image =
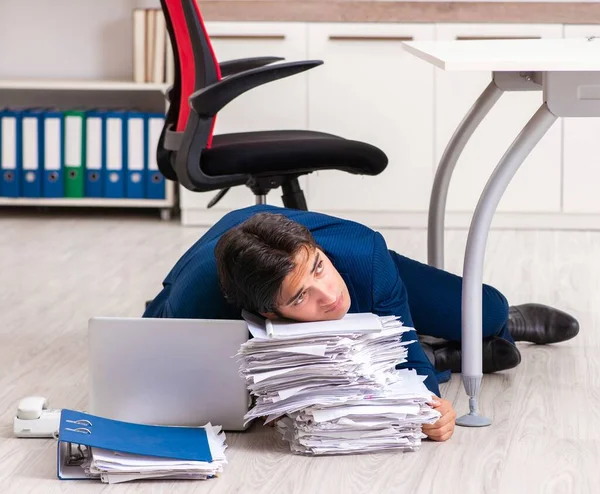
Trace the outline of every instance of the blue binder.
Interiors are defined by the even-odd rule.
[[[123,111],[108,111],[106,114],[105,131],[106,147],[106,166],[104,175],[105,197],[110,198],[125,198],[125,186],[124,169],[126,165],[127,155],[127,136],[126,113]]]
[[[43,177],[42,192],[44,197],[53,198],[60,198],[64,197],[64,181],[63,176],[64,148],[63,144],[64,128],[64,117],[62,112],[55,110],[48,110],[43,113],[44,132],[43,133]]]
[[[86,123],[86,148],[85,193],[86,197],[104,197],[104,189],[106,161],[106,111],[95,110],[87,112]]]
[[[4,196],[3,191],[3,179],[2,158],[2,140],[3,142],[2,133],[2,114],[5,109],[2,107],[0,107],[0,197]]]
[[[213,461],[207,436],[205,429],[200,427],[188,427],[145,425],[118,421],[68,409],[62,409],[58,438],[57,473],[58,479],[89,479],[81,467],[68,465],[69,445],[78,445],[131,454],[182,460],[211,462]]]
[[[146,197],[150,199],[164,199],[166,195],[166,183],[164,177],[158,168],[157,159],[157,148],[159,139],[164,125],[165,119],[164,114],[158,113],[148,113],[146,121],[146,151],[145,155],[147,171],[146,176],[147,181],[146,192]]]
[[[42,197],[42,181],[44,146],[44,135],[43,114],[41,109],[32,109],[23,111],[21,121],[22,143],[22,159],[21,182],[22,197],[38,198]]]
[[[21,112],[17,110],[7,109],[3,109],[0,113],[0,131],[1,149],[0,160],[1,184],[2,195],[6,197],[19,197],[21,192],[20,187],[20,176],[22,165],[22,145],[21,122]]]
[[[145,151],[145,135],[146,117],[144,113],[136,111],[129,111],[126,116],[127,128],[127,149],[126,172],[127,179],[126,188],[126,197],[141,199],[145,197],[146,180]]]

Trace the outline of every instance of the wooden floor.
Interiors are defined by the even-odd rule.
[[[600,425],[596,416],[600,407],[600,232],[536,232],[494,231],[490,234],[486,258],[485,281],[501,289],[513,304],[531,301],[553,304],[576,315],[582,326],[577,339],[553,346],[520,345],[524,361],[517,369],[484,378],[481,400],[482,412],[493,419],[492,427],[481,429],[458,428],[449,443],[426,442],[417,453],[360,455],[348,457],[306,458],[292,455],[270,427],[254,427],[249,433],[228,435],[228,465],[222,478],[204,482],[155,482],[109,486],[87,481],[57,481],[55,440],[12,438],[12,420],[20,397],[37,394],[49,397],[54,407],[87,408],[86,328],[90,316],[140,316],[145,300],[157,293],[163,276],[182,253],[202,234],[201,230],[141,217],[86,218],[68,215],[0,212],[0,457],[0,493],[106,492],[315,493],[508,493],[597,493],[600,480]],[[404,254],[425,261],[426,232],[398,230],[384,233],[390,246]],[[460,273],[466,231],[454,231],[447,234],[447,269]],[[443,389],[443,396],[453,401],[459,415],[467,411],[467,402],[457,375]]]

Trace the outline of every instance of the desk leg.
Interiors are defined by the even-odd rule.
[[[428,222],[428,264],[441,269],[444,267],[444,217],[448,191],[452,174],[456,164],[465,146],[478,126],[501,96],[503,91],[492,81],[483,92],[462,120],[449,142],[440,161],[433,184],[430,200]]]
[[[456,423],[463,426],[486,426],[491,424],[491,420],[478,414],[477,402],[482,376],[482,299],[483,265],[488,233],[496,207],[514,175],[525,159],[557,119],[544,103],[526,125],[499,162],[487,183],[477,204],[469,231],[464,261],[462,295],[462,378],[465,389],[470,398],[469,403],[470,413],[459,418]]]

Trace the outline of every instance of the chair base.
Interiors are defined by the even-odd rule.
[[[282,191],[282,198],[284,207],[292,209],[304,210],[308,210],[306,200],[303,192],[299,185],[297,177],[288,178],[281,182],[280,177],[276,178],[254,178],[246,185],[251,188],[255,196],[255,204],[267,204],[267,195],[269,191],[281,185]],[[211,208],[219,202],[230,189],[229,187],[220,190],[212,200],[208,203],[207,208]]]
[[[295,179],[290,180],[282,185],[282,191],[283,193],[282,198],[284,206],[288,208],[307,211],[308,210],[306,201],[304,193],[299,185],[298,178],[293,178]]]
[[[256,204],[265,204],[267,195],[270,191],[281,186],[282,190],[282,198],[284,207],[292,209],[303,210],[308,210],[306,200],[303,192],[299,184],[297,176],[279,176],[275,177],[254,177],[246,184],[252,191],[256,198]]]

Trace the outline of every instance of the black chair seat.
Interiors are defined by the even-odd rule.
[[[204,173],[211,176],[238,174],[257,176],[265,176],[277,174],[291,174],[298,175],[320,170],[333,169],[342,170],[353,174],[376,175],[380,173],[386,168],[388,161],[387,156],[378,148],[366,143],[346,139],[330,134],[312,131],[296,130],[283,130],[214,135],[211,148],[204,150],[202,154],[202,168]]]

